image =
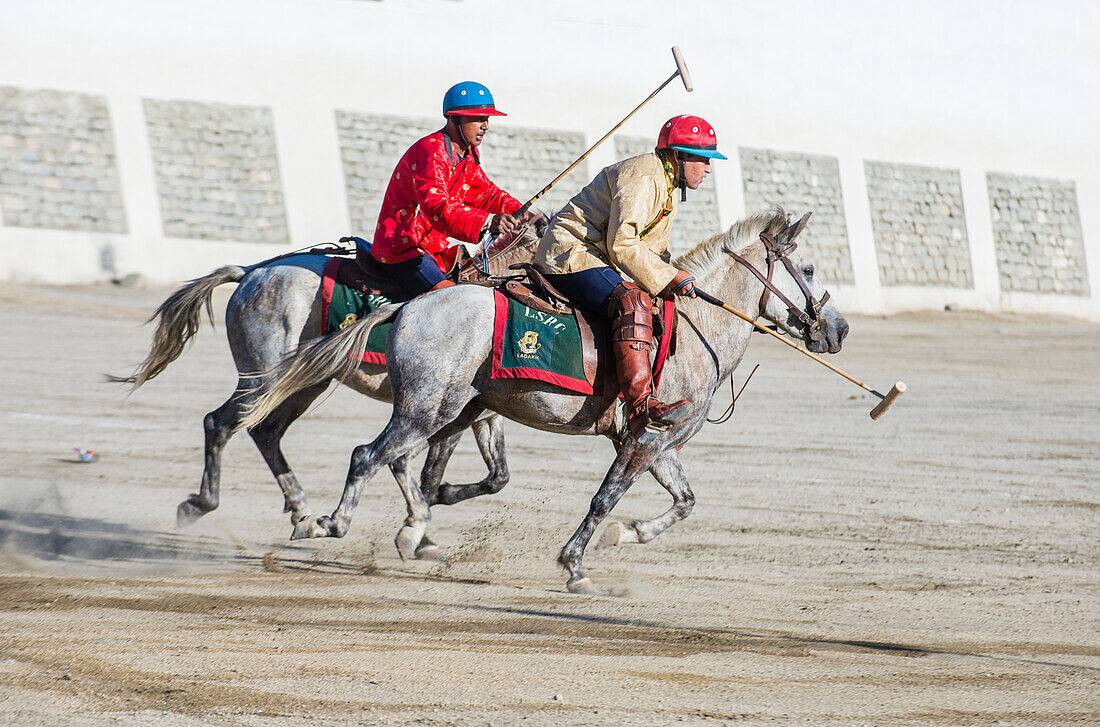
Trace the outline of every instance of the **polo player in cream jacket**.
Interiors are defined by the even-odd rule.
[[[663,124],[655,151],[607,166],[556,214],[541,241],[533,261],[555,286],[578,306],[612,321],[612,346],[620,388],[626,402],[631,433],[643,445],[653,440],[659,430],[692,413],[690,401],[663,403],[654,396],[650,358],[653,346],[652,297],[695,296],[692,277],[670,264],[668,238],[677,208],[674,190],[697,189],[709,173],[710,158],[726,159],[718,150],[712,125],[697,116],[677,116]],[[635,282],[623,280],[624,274]]]

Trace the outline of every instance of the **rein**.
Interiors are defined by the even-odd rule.
[[[787,255],[798,247],[793,241],[782,249],[772,236],[762,232],[760,238],[765,247],[767,255],[767,275],[763,274],[750,262],[743,257],[733,252],[728,253],[732,258],[752,272],[766,287],[760,299],[760,311],[766,310],[768,297],[773,293],[788,306],[789,320],[797,320],[807,328],[810,340],[821,341],[826,338],[826,333],[820,326],[820,313],[830,296],[827,291],[819,302],[817,301]],[[799,308],[771,282],[776,260],[782,263],[801,290],[806,301],[805,310]]]
[[[715,419],[706,418],[706,422],[714,424],[722,424],[729,420],[734,413],[736,401],[741,395],[758,368],[761,364],[756,364],[742,385],[741,390],[736,392],[733,373],[730,374],[731,388],[731,403],[722,415]]]
[[[821,327],[820,313],[830,296],[827,291],[819,302],[815,298],[787,255],[798,247],[793,241],[782,248],[770,234],[762,232],[759,237],[765,246],[767,263],[767,275],[761,273],[753,264],[743,257],[733,252],[728,253],[733,259],[753,273],[765,287],[759,303],[761,312],[766,309],[768,297],[773,293],[788,306],[789,320],[797,320],[806,327],[811,340],[824,340],[827,334]],[[806,301],[806,309],[802,310],[777,288],[771,279],[773,275],[776,261],[780,261],[800,288]],[[722,424],[729,420],[735,411],[736,402],[758,368],[760,364],[756,364],[745,380],[740,390],[736,391],[733,373],[730,377],[731,387],[731,402],[727,409],[716,419],[707,418],[707,423]],[[725,307],[721,302],[697,288],[696,293],[706,301]]]

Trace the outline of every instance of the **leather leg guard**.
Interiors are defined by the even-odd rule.
[[[653,396],[652,372],[650,359],[653,343],[652,299],[634,284],[624,282],[612,292],[609,306],[612,317],[612,347],[620,389],[625,399],[631,433],[642,445],[653,441],[657,433],[692,412],[692,403],[682,400],[666,405]]]

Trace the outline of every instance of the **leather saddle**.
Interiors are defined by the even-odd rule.
[[[342,237],[340,243],[354,242],[356,246],[356,256],[354,260],[344,260],[336,273],[336,280],[363,294],[379,294],[387,297],[394,302],[403,302],[410,299],[400,285],[370,253],[371,244],[358,237]]]
[[[506,279],[501,287],[506,295],[535,310],[557,315],[575,315],[583,331],[585,327],[592,329],[591,314],[572,305],[568,298],[554,287],[537,267],[530,263],[515,263],[508,268],[520,272],[524,275]],[[652,310],[654,325],[653,338],[658,341],[663,334],[665,322],[663,312],[664,307],[661,299],[655,299]],[[596,323],[596,329],[606,329],[606,322],[602,320]],[[675,329],[675,319],[671,323]]]
[[[597,434],[615,431],[623,425],[616,418],[619,383],[611,359],[609,321],[604,317],[597,318],[583,309],[574,307],[566,296],[556,289],[534,265],[529,263],[517,263],[508,267],[520,273],[497,284],[503,293],[532,309],[555,315],[575,315],[580,334],[584,369],[587,378],[593,384],[597,394],[595,419]],[[676,317],[672,316],[672,321],[665,322],[663,301],[656,299],[653,306],[654,342],[661,340],[666,325],[671,325],[673,345],[667,353],[670,358],[674,353]]]
[[[557,290],[532,263],[517,263],[509,266],[509,269],[518,271],[522,274],[505,280],[502,287],[505,294],[535,310],[557,315],[573,315],[575,310],[568,298]],[[581,311],[577,311],[578,319],[585,314]]]

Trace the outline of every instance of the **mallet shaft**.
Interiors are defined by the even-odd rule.
[[[891,390],[885,395],[872,388],[793,342],[781,336],[752,318],[706,292],[696,287],[694,292],[705,301],[722,308],[751,324],[759,330],[770,335],[781,342],[812,359],[882,400],[871,412],[871,418],[877,421],[893,404],[899,396],[905,392],[907,386],[902,382],[897,382]]]
[[[673,46],[672,51],[677,68],[675,72],[633,110],[555,178],[524,204],[514,215],[518,216],[524,214],[530,209],[531,205],[547,192],[558,182],[571,171],[595,149],[607,139],[640,109],[651,100],[673,80],[679,76],[688,92],[693,91],[692,82],[682,54],[678,46]]]
[[[583,154],[582,154],[560,174],[552,179],[549,184],[538,191],[536,195],[527,200],[515,213],[517,217],[531,208],[538,198],[545,194],[567,174],[568,174],[600,145],[607,141],[607,137],[613,134],[635,114],[640,108],[644,106],[676,77],[680,73],[676,73],[669,76],[669,80],[663,82],[656,91],[652,92],[646,100],[640,103],[621,121],[616,124],[594,144]]]

